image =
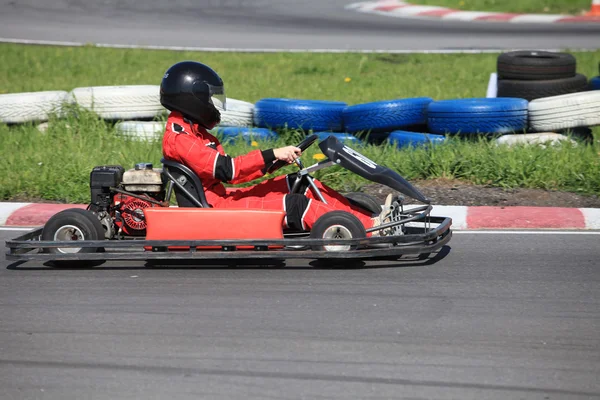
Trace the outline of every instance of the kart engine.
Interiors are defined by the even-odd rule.
[[[146,232],[146,223],[144,212],[145,208],[167,206],[163,203],[165,194],[161,171],[160,169],[154,169],[150,163],[139,163],[132,169],[126,171],[120,166],[100,166],[93,169],[90,176],[90,182],[91,198],[90,209],[98,215],[105,230],[105,236],[108,240],[116,235],[137,236],[144,236]]]

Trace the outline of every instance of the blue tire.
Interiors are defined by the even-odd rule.
[[[343,121],[345,130],[349,132],[380,132],[385,131],[389,132],[399,128],[415,125],[424,124],[427,122],[426,113],[427,107],[434,99],[427,97],[381,101],[348,106],[343,112]]]
[[[348,103],[341,102],[312,100],[303,100],[279,98],[266,98],[260,100],[255,104],[254,111],[254,124],[259,127],[275,129],[285,128],[294,129],[320,131],[342,131],[342,112]]]
[[[589,89],[592,90],[600,90],[600,76],[596,76],[596,77],[591,78],[589,82]]]
[[[351,134],[347,133],[325,132],[315,132],[314,134],[318,136],[318,140],[321,141],[326,139],[330,136],[334,136],[335,137],[341,142],[356,144],[362,143],[362,141],[357,137]]]
[[[262,128],[231,127],[230,127],[218,127],[210,131],[220,139],[221,143],[231,143],[237,140],[244,139],[246,143],[251,144],[253,140],[274,140],[278,139],[278,135],[274,132],[268,129]]]
[[[445,141],[446,137],[442,135],[430,134],[426,133],[422,133],[403,131],[392,131],[387,138],[388,142],[398,148],[402,148],[423,146],[439,144]]]
[[[490,134],[520,131],[527,129],[528,115],[528,100],[513,98],[476,98],[470,99],[445,100],[430,103],[427,110],[429,131],[435,134]]]

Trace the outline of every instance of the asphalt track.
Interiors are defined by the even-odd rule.
[[[402,262],[367,264],[365,269],[317,269],[302,261],[290,263],[284,268],[214,267],[147,268],[141,263],[108,264],[88,270],[54,270],[32,262],[18,265],[0,261],[0,397],[4,399],[322,399],[600,399],[600,288],[598,232],[531,232],[527,234],[456,232],[449,246],[427,261],[408,258]],[[20,232],[1,230],[2,242]]]
[[[151,46],[167,46],[238,50],[264,49],[269,50],[339,50],[430,51],[517,49],[527,48],[542,49],[595,49],[599,48],[600,24],[509,24],[505,23],[410,20],[358,13],[344,8],[351,0],[200,0],[105,0],[101,1],[67,0],[0,0],[0,38],[8,39]]]

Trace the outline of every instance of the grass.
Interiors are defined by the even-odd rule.
[[[265,97],[276,97],[339,100],[352,104],[389,99],[428,96],[438,99],[481,97],[485,95],[489,73],[494,71],[497,54],[478,54],[435,55],[421,54],[399,55],[383,54],[205,53],[96,48],[43,47],[8,44],[0,44],[0,92],[6,93],[48,90],[68,90],[82,86],[105,85],[158,84],[165,70],[176,61],[191,59],[208,63],[224,77],[228,97],[254,102]],[[95,165],[118,164],[131,169],[136,162],[152,162],[158,166],[161,156],[160,142],[136,142],[117,136],[113,124],[90,113],[75,109],[66,119],[51,119],[47,133],[39,133],[33,124],[8,126],[0,123],[0,200],[22,201],[40,199],[80,203],[89,200],[89,173]],[[398,150],[390,146],[365,146],[359,150],[375,161],[393,168],[409,179],[449,178],[502,187],[524,187],[563,190],[600,195],[600,144],[600,129],[595,128],[596,142],[593,146],[524,147],[510,148],[494,146],[489,140],[452,140],[429,149]],[[338,190],[356,190],[366,181],[338,168],[330,168],[319,172],[316,176]],[[574,54],[578,61],[578,71],[589,76],[596,76],[600,51]],[[260,149],[298,142],[301,135],[296,131],[281,132],[281,139],[273,143],[260,143]],[[246,153],[250,147],[240,142],[226,147],[234,155]],[[304,156],[305,163],[311,162],[318,149],[315,144]],[[294,171],[292,166],[279,173]]]
[[[516,13],[533,13],[560,14],[579,15],[590,10],[591,0],[546,0],[542,1],[538,0],[406,0],[410,3],[422,5],[432,5],[467,11],[486,11]]]
[[[51,90],[70,90],[76,87],[103,85],[158,84],[167,68],[176,62],[189,59],[203,62],[214,68],[224,79],[228,97],[254,102],[265,97],[282,97],[346,101],[350,104],[390,99],[427,96],[437,99],[476,97],[485,96],[490,73],[496,70],[497,54],[371,54],[345,53],[340,54],[282,53],[212,53],[82,47],[32,46],[0,43],[0,93],[6,93]],[[599,51],[591,52],[573,53],[578,59],[578,72],[591,77],[598,75]]]

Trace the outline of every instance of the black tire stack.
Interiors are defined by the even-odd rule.
[[[570,54],[554,52],[526,50],[502,53],[497,59],[498,89],[497,97],[506,97],[521,98],[530,101],[535,99],[579,92],[587,90],[588,82],[586,76],[576,73],[576,58]]]

